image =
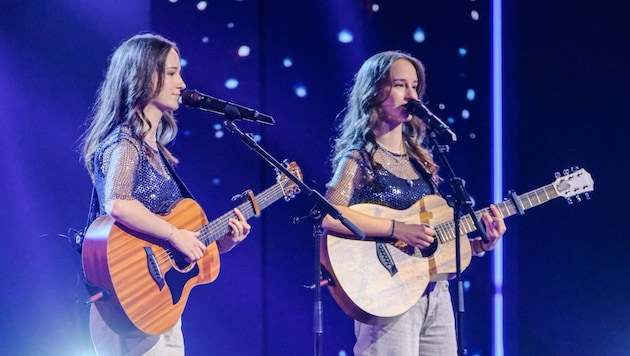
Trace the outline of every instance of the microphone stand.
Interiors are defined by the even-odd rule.
[[[366,235],[347,219],[317,191],[311,188],[294,175],[282,164],[257,143],[250,134],[245,134],[235,125],[234,120],[242,119],[237,109],[232,110],[232,106],[226,106],[225,114],[224,127],[233,134],[237,134],[246,145],[255,151],[268,163],[283,173],[299,186],[302,191],[315,202],[315,206],[311,212],[314,222],[314,235],[316,238],[316,244],[315,248],[317,261],[315,265],[316,271],[316,279],[314,286],[316,292],[314,312],[314,316],[315,356],[321,355],[322,349],[322,336],[323,332],[321,290],[321,265],[319,259],[319,242],[321,235],[321,218],[327,214],[339,221],[355,235],[361,239],[365,239]]]
[[[440,145],[436,137],[436,133],[432,130],[429,125],[426,125],[429,139],[436,150],[439,158],[447,172],[454,196],[446,197],[447,203],[453,208],[454,214],[455,238],[456,272],[457,289],[456,296],[457,302],[456,325],[456,335],[458,354],[465,355],[466,351],[462,345],[462,319],[464,311],[464,294],[461,265],[461,249],[460,242],[461,240],[460,221],[462,214],[461,209],[465,210],[471,217],[484,242],[488,242],[484,227],[479,221],[472,208],[473,203],[465,187],[465,181],[459,177],[456,176],[445,154],[449,150],[448,146]]]
[[[317,356],[322,355],[323,347],[322,343],[323,331],[323,307],[320,288],[328,284],[329,280],[324,280],[322,273],[320,258],[321,254],[320,247],[321,238],[323,233],[321,222],[323,217],[317,206],[314,206],[309,213],[309,215],[301,217],[296,217],[293,219],[294,225],[300,222],[304,219],[310,217],[313,223],[313,238],[315,250],[314,263],[315,268],[314,269],[314,283],[309,286],[304,287],[315,291],[313,315],[314,346],[314,355]]]

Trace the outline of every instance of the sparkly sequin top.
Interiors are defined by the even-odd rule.
[[[95,170],[94,182],[100,203],[100,216],[105,213],[104,205],[114,199],[130,200],[135,198],[151,211],[155,213],[165,213],[182,195],[180,188],[169,172],[159,152],[153,150],[154,154],[149,156],[144,149],[152,149],[143,145],[127,126],[120,126],[102,141],[94,156]]]
[[[397,155],[379,146],[374,155],[375,167],[372,167],[365,154],[358,150],[349,151],[340,162],[327,190],[326,197],[332,204],[345,206],[349,206],[361,203],[367,203],[376,204],[399,210],[407,209],[424,196],[430,194],[436,194],[433,184],[429,181],[416,169],[407,154]]]

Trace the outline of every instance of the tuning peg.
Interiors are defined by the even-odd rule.
[[[564,169],[563,171],[563,175],[565,175],[565,176],[569,174],[570,173],[569,169]]]
[[[573,204],[573,200],[569,197],[566,198],[568,204],[571,205]]]
[[[588,193],[584,193],[584,196],[586,200],[590,200],[590,194]]]
[[[555,172],[554,175],[555,178],[559,178],[561,177],[561,173],[559,172]]]
[[[571,168],[571,172],[575,172],[579,170],[579,167],[577,166],[572,166]]]
[[[580,203],[582,200],[581,196],[579,194],[575,196],[577,202]]]

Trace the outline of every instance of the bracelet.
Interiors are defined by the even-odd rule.
[[[391,233],[389,237],[390,238],[394,238],[395,232],[396,221],[394,219],[390,220],[392,221],[392,226]]]

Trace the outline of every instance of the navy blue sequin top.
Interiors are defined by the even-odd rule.
[[[138,138],[134,136],[128,126],[120,126],[109,135],[98,148],[94,157],[95,169],[94,182],[100,202],[100,216],[105,213],[105,204],[115,199],[136,199],[151,211],[155,213],[165,213],[178,200],[183,197],[177,183],[170,174],[159,152],[155,151],[150,155],[144,150],[152,148],[144,146]]]
[[[375,167],[371,167],[366,155],[357,150],[350,151],[340,162],[331,181],[326,195],[328,200],[335,205],[349,206],[361,203],[367,203],[376,204],[399,210],[407,209],[427,194],[435,194],[434,185],[417,171],[407,155],[396,155],[379,147],[374,155]]]

